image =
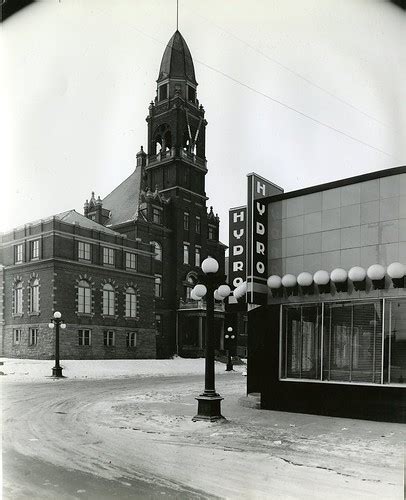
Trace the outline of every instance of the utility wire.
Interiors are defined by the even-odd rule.
[[[390,157],[394,158],[393,155],[383,150],[357,138],[341,130],[319,120],[305,113],[300,111],[293,107],[254,88],[227,74],[218,69],[211,66],[195,58],[193,58],[195,62],[221,75],[239,85],[250,90],[251,91],[260,95],[271,101],[296,113],[303,117],[304,117],[319,125],[334,131],[352,140]],[[148,38],[149,38],[157,43],[166,47],[167,44],[144,32],[133,26],[133,29]],[[173,51],[175,50],[172,46]]]
[[[286,71],[301,79],[310,85],[325,93],[345,105],[360,113],[378,123],[388,128],[392,128],[389,125],[381,121],[342,98],[321,86],[294,70],[290,68],[276,59],[270,56],[254,46],[227,30],[218,25],[204,16],[195,12],[193,13],[203,19],[228,35],[262,56],[282,68]]]

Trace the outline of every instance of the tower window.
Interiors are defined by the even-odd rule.
[[[162,276],[157,274],[155,274],[155,297],[162,297]]]
[[[197,215],[195,222],[195,232],[198,234],[202,233],[201,232],[201,218],[198,216]]]
[[[185,264],[189,264],[189,245],[188,243],[184,243],[183,246],[183,263]]]
[[[168,84],[164,84],[159,87],[159,101],[160,101],[164,100],[168,98]]]
[[[194,103],[196,98],[196,91],[193,87],[189,86],[188,87],[188,99],[189,101]]]
[[[156,224],[162,224],[162,212],[159,208],[153,207],[152,212],[152,221]]]
[[[184,230],[189,230],[189,213],[185,212],[184,211],[183,220],[183,224]]]
[[[196,246],[195,249],[195,266],[199,267],[201,263],[201,248]]]
[[[215,240],[216,238],[216,234],[215,227],[210,225],[208,227],[208,239],[211,240]]]

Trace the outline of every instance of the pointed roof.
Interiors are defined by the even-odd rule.
[[[197,85],[192,57],[189,49],[185,41],[180,32],[177,29],[176,31],[168,43],[164,52],[162,59],[157,83],[167,78],[179,78],[186,79]]]
[[[133,220],[137,218],[140,197],[141,185],[141,168],[137,167],[133,173],[109,194],[103,199],[103,208],[107,209],[111,211],[111,216],[108,225],[114,225]]]

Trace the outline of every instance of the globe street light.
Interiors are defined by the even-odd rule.
[[[199,300],[206,296],[206,328],[205,363],[205,387],[204,392],[197,397],[198,405],[198,413],[193,419],[194,421],[201,420],[206,420],[213,421],[224,418],[221,414],[221,402],[223,398],[216,392],[215,387],[214,329],[214,303],[215,297],[221,300],[228,296],[230,292],[228,285],[224,285],[224,276],[218,274],[219,264],[214,258],[208,257],[202,263],[201,267],[204,274],[201,280],[205,282],[197,284],[192,291],[191,296],[194,300]]]
[[[55,311],[51,320],[48,326],[52,329],[55,327],[55,365],[52,369],[52,377],[57,378],[63,378],[62,372],[62,368],[59,362],[59,328],[64,329],[66,328],[66,324],[65,324],[59,311]]]
[[[225,339],[227,343],[227,363],[225,372],[226,371],[233,371],[233,365],[231,353],[231,347],[230,342],[232,342],[235,338],[235,336],[233,332],[233,328],[231,326],[227,328],[227,332],[225,335]]]

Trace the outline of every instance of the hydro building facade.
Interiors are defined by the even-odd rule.
[[[398,167],[287,193],[270,182],[254,174],[248,176],[248,206],[230,210],[230,273],[237,287],[234,293],[240,302],[246,300],[248,308],[248,391],[261,393],[261,407],[267,409],[391,421],[406,422],[406,167]],[[242,227],[246,232],[246,240],[240,236]]]

